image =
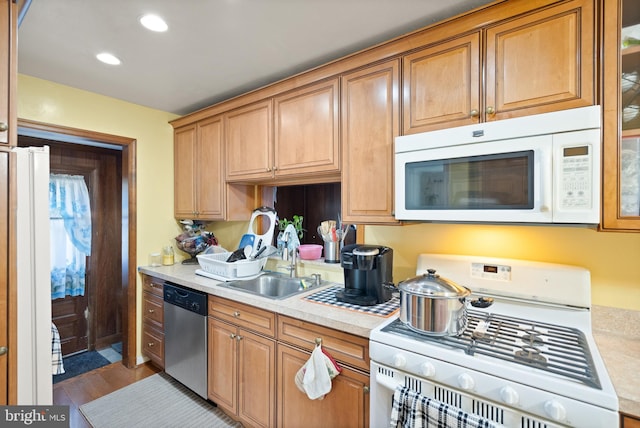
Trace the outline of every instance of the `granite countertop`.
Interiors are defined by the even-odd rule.
[[[387,319],[387,317],[365,314],[352,310],[304,300],[305,297],[331,286],[323,286],[280,300],[276,300],[217,286],[221,282],[195,274],[198,265],[188,265],[177,264],[170,266],[157,267],[143,266],[138,267],[139,272],[205,292],[209,294],[229,299],[342,331],[362,337],[368,338],[371,330]],[[600,306],[594,306],[592,310],[592,325],[593,335],[619,399],[619,408],[621,412],[640,418],[640,371],[640,312]]]
[[[142,266],[138,267],[139,272],[194,289],[216,296],[226,298],[257,307],[352,334],[363,337],[368,338],[370,331],[388,318],[383,316],[366,314],[353,310],[304,300],[304,297],[311,295],[321,290],[337,285],[336,283],[319,287],[313,287],[309,291],[280,300],[263,297],[248,293],[218,286],[219,281],[198,275],[194,271],[200,266],[175,264],[171,266],[162,266],[158,267]]]
[[[592,311],[592,325],[593,335],[619,399],[619,408],[621,412],[640,418],[640,361],[640,311],[636,311],[600,306],[593,306]]]

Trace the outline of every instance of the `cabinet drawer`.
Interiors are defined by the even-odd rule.
[[[145,275],[143,277],[143,291],[145,291],[161,297],[163,297],[163,287],[164,281],[154,277]]]
[[[214,317],[265,335],[271,337],[275,337],[275,314],[258,308],[215,296],[209,296],[208,307],[208,312],[210,316]]]
[[[156,295],[148,292],[143,292],[143,321],[148,322],[154,325],[158,328],[163,329],[163,307],[164,303],[163,298]]]
[[[315,347],[316,339],[320,339],[325,350],[331,354],[333,358],[340,362],[362,370],[369,373],[369,343],[368,339],[296,319],[280,315],[278,317],[278,341],[285,342],[306,350],[311,351]]]
[[[157,365],[162,368],[164,368],[164,334],[160,331],[147,324],[143,324],[142,347],[142,354],[148,357]]]

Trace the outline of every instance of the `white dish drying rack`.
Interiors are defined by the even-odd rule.
[[[223,281],[238,279],[248,279],[247,277],[258,275],[264,267],[268,257],[263,257],[251,260],[247,259],[243,260],[238,260],[234,262],[225,262],[232,253],[226,252],[224,253],[196,255],[201,268],[195,272],[199,274],[199,270],[210,275],[202,275]]]

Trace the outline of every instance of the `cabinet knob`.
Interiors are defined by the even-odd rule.
[[[363,389],[364,394],[369,394],[370,390],[370,387],[368,386],[364,386]]]
[[[4,132],[8,130],[8,124],[4,122],[0,122],[0,132]]]
[[[486,113],[490,115],[496,114],[495,113],[495,109],[492,107],[490,106],[486,108]]]
[[[233,316],[237,318],[238,317],[240,317],[240,313],[239,311],[235,311],[233,314]]]
[[[149,314],[150,313],[154,313],[156,311],[153,309],[148,309]]]
[[[4,355],[8,352],[8,348],[5,346],[0,346],[0,355]]]
[[[236,334],[232,333],[230,335],[231,340],[232,339],[236,338]]]
[[[279,168],[276,166],[275,166],[273,167],[273,171],[275,171]]]
[[[150,342],[149,341],[148,346],[151,347],[155,346],[155,343],[154,342]]]
[[[267,167],[266,170],[266,172],[271,172],[271,168],[269,167]]]
[[[471,117],[475,117],[479,116],[479,110],[475,109],[474,109],[470,111],[470,115]]]
[[[240,335],[236,335],[236,340],[238,341],[242,340],[243,337]]]

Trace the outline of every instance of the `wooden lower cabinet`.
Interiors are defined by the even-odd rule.
[[[142,335],[142,355],[147,356],[157,367],[164,368],[164,321],[163,311],[164,307],[163,294],[163,284],[162,280],[149,276],[143,276],[143,312]]]
[[[621,415],[621,422],[620,427],[623,428],[640,428],[640,419],[622,414]]]
[[[209,316],[208,324],[208,398],[215,402],[218,406],[247,426],[258,427],[275,427],[275,341]]]
[[[299,390],[295,383],[295,376],[298,371],[310,357],[310,352],[300,350],[290,346],[278,343],[277,348],[277,364],[278,382],[277,386],[278,426],[283,428],[292,427],[318,428],[331,427],[367,427],[369,423],[369,396],[368,392],[369,378],[368,374],[341,365],[343,371],[333,379],[331,392],[320,400],[310,400],[307,395]]]
[[[369,422],[369,380],[368,339],[360,337],[237,302],[215,296],[209,296],[208,311],[208,398],[228,414],[248,427],[367,427]],[[332,381],[332,391],[321,400],[311,400],[296,387],[295,378],[298,371],[308,360],[317,340],[322,341],[324,349],[331,354],[342,368],[342,372]]]

